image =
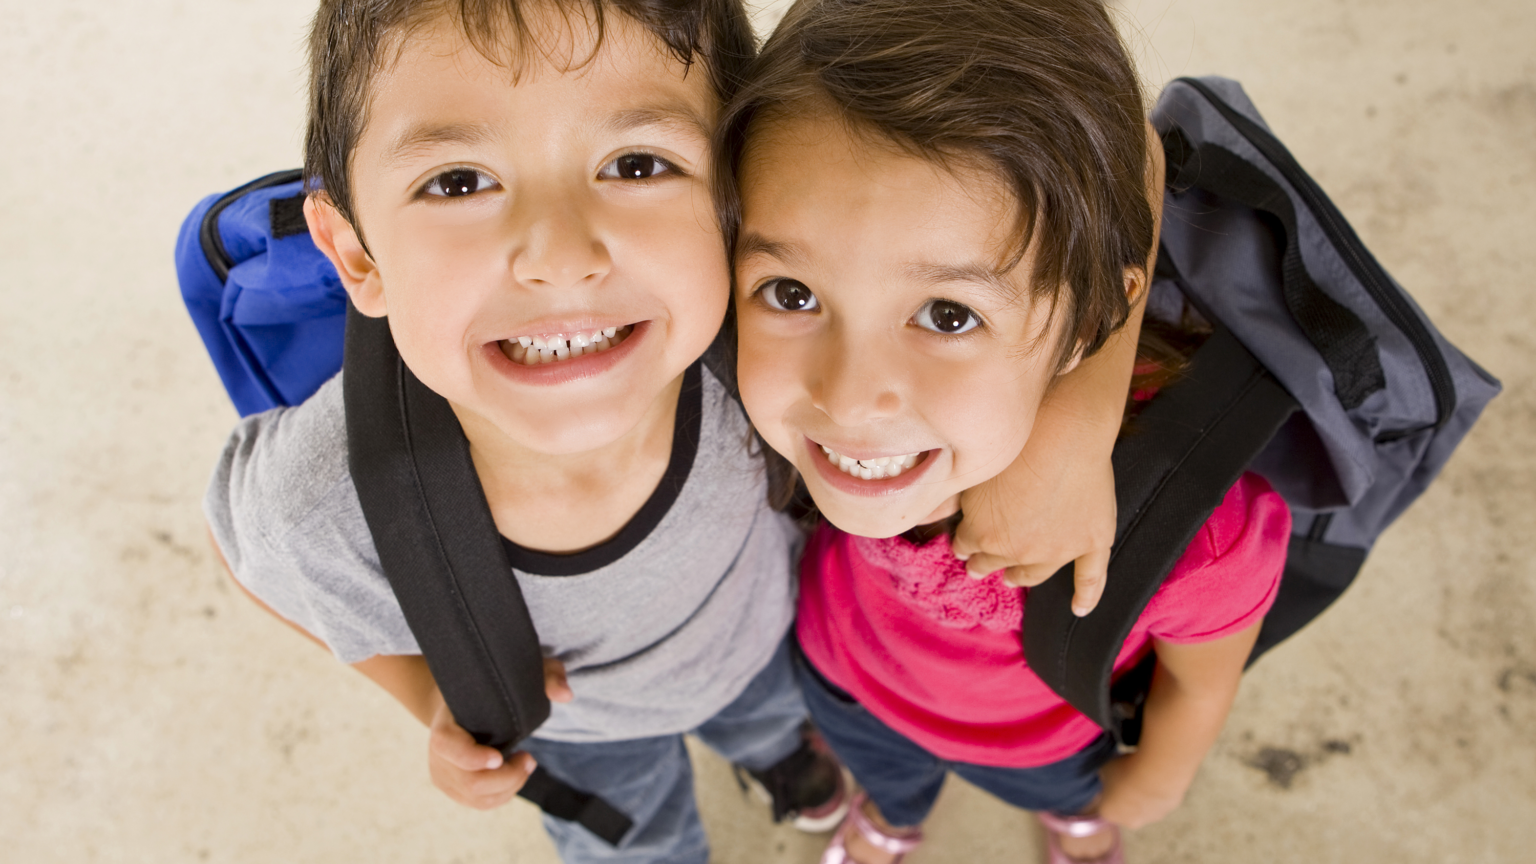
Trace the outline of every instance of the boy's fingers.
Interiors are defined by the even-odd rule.
[[[1085,554],[1076,560],[1074,570],[1074,595],[1072,605],[1074,614],[1080,617],[1086,615],[1096,607],[1103,593],[1107,578],[1107,569],[1110,557],[1110,549],[1104,548]]]
[[[559,661],[553,658],[544,658],[544,671],[546,694],[551,701],[563,703],[572,701],[574,694],[569,685],[564,665]]]
[[[497,770],[478,772],[465,781],[465,790],[475,806],[485,809],[507,803],[521,789],[536,766],[536,762],[530,754],[518,751]]]
[[[429,738],[429,749],[434,756],[455,767],[465,771],[481,771],[498,769],[503,766],[504,760],[500,753],[493,748],[478,744],[469,733],[450,718],[433,723]]]

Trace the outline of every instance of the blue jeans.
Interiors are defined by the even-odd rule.
[[[1088,806],[1102,789],[1097,770],[1115,754],[1112,740],[1105,734],[1081,751],[1056,763],[1030,768],[987,766],[942,759],[885,724],[846,693],[824,678],[802,655],[796,663],[806,703],[816,727],[891,825],[904,827],[919,825],[927,818],[949,770],[1011,805],[1030,810],[1076,815]]]
[[[523,746],[548,772],[577,789],[599,795],[635,822],[618,847],[613,847],[576,824],[544,816],[544,824],[564,863],[611,862],[636,864],[707,864],[709,850],[694,798],[692,769],[681,734],[610,742],[568,743],[529,738]],[[735,700],[691,733],[728,760],[751,770],[767,769],[795,751],[801,744],[801,725],[807,714],[796,680],[787,639],[768,664]]]

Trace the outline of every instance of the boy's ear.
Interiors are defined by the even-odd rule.
[[[382,282],[378,269],[354,228],[340,213],[323,191],[306,196],[303,210],[310,234],[317,247],[332,263],[353,303],[361,313],[370,317],[382,317],[387,313]]]

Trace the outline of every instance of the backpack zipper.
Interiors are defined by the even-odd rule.
[[[302,179],[302,169],[287,169],[266,175],[241,186],[221,196],[204,215],[199,232],[199,243],[205,257],[221,283],[225,282],[235,263],[224,245],[219,229],[218,220],[225,209],[248,193],[273,186],[282,185]]]
[[[1299,164],[1280,141],[1261,126],[1229,105],[1202,81],[1185,77],[1177,80],[1198,92],[1251,144],[1274,165],[1299,194],[1351,271],[1390,320],[1408,340],[1418,355],[1432,389],[1436,407],[1436,420],[1424,428],[1441,428],[1452,415],[1456,401],[1455,386],[1447,363],[1428,328],[1394,287],[1390,279],[1328,197]],[[1420,429],[1386,432],[1376,437],[1378,441],[1395,440]]]

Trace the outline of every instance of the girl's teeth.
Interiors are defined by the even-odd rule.
[[[865,480],[894,478],[915,465],[921,455],[921,451],[900,456],[881,457],[869,460],[856,460],[838,453],[825,445],[820,445],[830,462],[843,472]]]

